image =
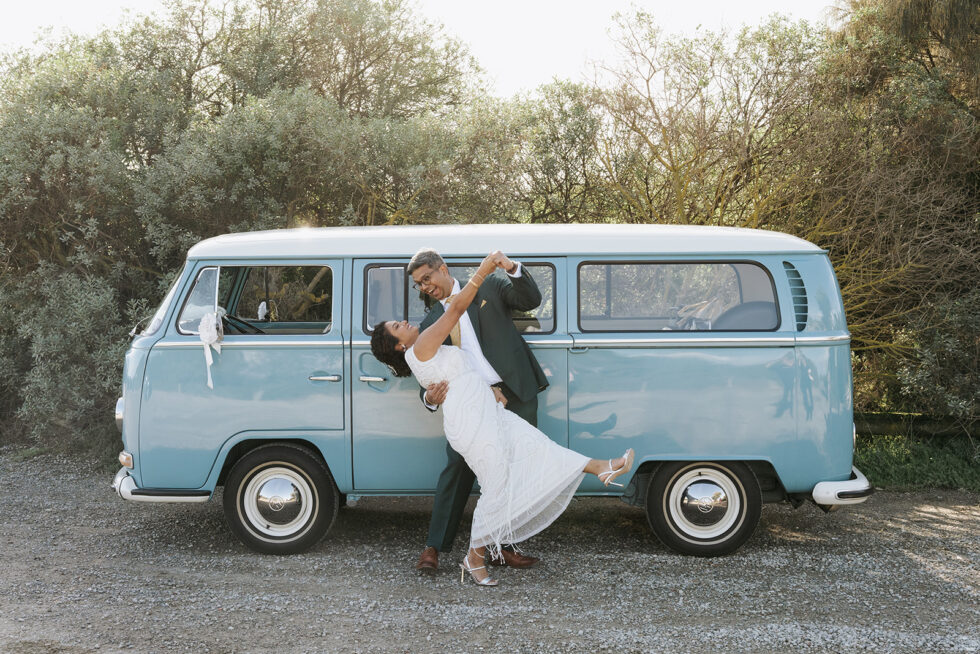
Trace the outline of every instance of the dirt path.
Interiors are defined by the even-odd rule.
[[[864,505],[827,516],[809,504],[797,510],[781,505],[766,505],[757,533],[736,555],[718,559],[697,559],[670,554],[650,533],[643,512],[612,499],[576,501],[555,525],[527,545],[544,563],[529,571],[503,570],[500,588],[460,585],[454,552],[436,577],[418,577],[411,568],[425,538],[430,498],[369,498],[343,510],[327,539],[311,552],[289,558],[251,554],[229,534],[218,501],[200,505],[140,505],[122,502],[109,489],[111,474],[73,473],[72,462],[50,456],[14,463],[10,451],[0,452],[0,557],[0,651],[22,654],[93,652],[535,652],[810,652],[847,651],[904,652],[977,652],[980,648],[980,495],[959,492],[877,493]]]

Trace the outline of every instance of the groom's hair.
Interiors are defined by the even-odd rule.
[[[410,275],[417,269],[425,265],[429,266],[432,270],[436,270],[445,263],[443,259],[435,250],[428,248],[422,248],[411,259],[407,267],[407,274]]]
[[[404,352],[396,350],[397,340],[386,328],[386,321],[381,321],[374,327],[371,337],[371,346],[372,352],[376,359],[388,366],[396,377],[404,377],[411,376],[411,370],[406,361]]]

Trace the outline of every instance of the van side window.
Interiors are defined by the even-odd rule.
[[[401,264],[383,264],[366,268],[365,290],[366,290],[364,323],[362,327],[365,333],[370,333],[377,323],[382,321],[407,319],[417,324],[425,314],[425,307],[419,293],[409,287],[406,266]]]
[[[626,332],[683,330],[690,331],[774,331],[780,325],[772,278],[762,266],[747,262],[670,262],[656,263],[588,262],[579,266],[579,324],[582,331]]]
[[[333,275],[331,267],[324,265],[302,265],[298,266],[279,266],[221,267],[218,292],[218,298],[226,303],[225,307],[229,315],[253,325],[266,334],[327,334],[332,328]]]
[[[536,309],[526,312],[513,310],[512,318],[518,333],[552,333],[555,329],[555,269],[553,265],[542,263],[521,263],[531,275],[542,294],[542,302]],[[454,277],[462,283],[466,282],[478,268],[478,263],[472,264],[449,264],[449,268]],[[507,280],[507,274],[500,270],[496,270],[493,274]]]
[[[370,333],[374,325],[381,321],[406,319],[416,325],[424,318],[432,299],[410,288],[405,264],[379,264],[366,269],[365,287],[366,291],[364,323],[362,327],[365,333]],[[513,312],[514,323],[520,333],[552,333],[555,328],[555,269],[551,264],[535,263],[523,264],[532,275],[542,294],[542,303],[537,309],[527,312]],[[464,284],[478,267],[478,262],[462,264],[448,264],[451,274]],[[494,272],[506,279],[506,274],[500,271]]]

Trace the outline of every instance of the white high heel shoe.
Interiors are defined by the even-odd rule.
[[[478,570],[483,569],[487,569],[485,565],[469,567],[468,554],[464,557],[464,561],[460,563],[461,573],[461,583],[464,583],[465,579],[465,573],[469,572],[472,579],[477,585],[490,587],[499,585],[498,584],[497,580],[491,578],[489,575],[481,580],[478,580],[473,573]]]
[[[612,460],[608,461],[609,470],[601,472],[597,475],[600,481],[606,486],[612,485],[623,488],[623,484],[612,482],[615,478],[630,471],[632,467],[634,456],[633,448],[629,448],[624,454],[624,464],[618,468],[613,469],[612,464]]]

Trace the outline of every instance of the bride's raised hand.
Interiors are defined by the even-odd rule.
[[[477,273],[483,277],[485,277],[493,272],[499,265],[498,260],[504,255],[498,250],[487,255],[481,263]]]

